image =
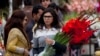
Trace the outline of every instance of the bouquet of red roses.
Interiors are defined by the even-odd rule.
[[[92,30],[89,28],[91,24],[91,21],[88,20],[84,18],[83,19],[77,18],[69,20],[64,26],[63,25],[62,32],[63,32],[67,34],[68,35],[70,35],[70,42],[68,43],[73,44],[82,44],[88,41],[90,37],[91,35],[92,37],[92,35],[95,30]]]

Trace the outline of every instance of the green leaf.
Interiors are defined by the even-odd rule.
[[[59,34],[58,32],[54,38],[55,41],[61,44],[65,44],[64,45],[68,42],[69,38],[69,36],[61,32],[59,32]]]
[[[59,38],[59,42],[63,42],[62,41],[66,40],[66,38],[63,34],[63,36]]]
[[[54,40],[58,39],[56,38],[59,37],[59,32],[55,35]]]
[[[79,15],[75,12],[70,12],[72,13],[64,14],[64,22],[65,22],[73,18],[75,18]]]
[[[70,38],[71,37],[66,36],[66,40],[64,40],[60,43],[66,45],[67,42],[68,44],[68,42]]]
[[[59,39],[63,36],[60,32],[56,35],[58,36],[55,36],[55,40],[58,41],[59,41]]]

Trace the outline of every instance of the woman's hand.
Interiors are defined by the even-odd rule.
[[[35,47],[34,46],[34,44],[31,44],[31,48]]]
[[[29,53],[27,49],[24,49],[24,56],[29,56]]]
[[[45,38],[45,40],[46,44],[50,45],[54,45],[55,43],[55,41],[49,38]]]

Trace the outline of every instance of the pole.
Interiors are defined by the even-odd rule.
[[[12,14],[13,10],[13,1],[11,0],[9,0],[9,14],[8,18],[10,18]]]

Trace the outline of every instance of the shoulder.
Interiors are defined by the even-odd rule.
[[[29,29],[31,30],[35,23],[31,21],[29,21],[26,26],[26,30],[30,30]]]
[[[21,40],[24,36],[23,33],[20,29],[16,28],[12,28],[9,33],[8,36],[11,38],[15,37],[20,38],[21,36]]]
[[[21,31],[17,28],[12,28],[11,31]]]
[[[30,20],[27,24],[28,28],[30,26],[33,26],[35,24],[33,20]]]
[[[42,29],[38,29],[34,32],[33,30],[33,35],[34,37],[38,37],[43,35],[43,33]]]
[[[43,32],[48,33],[53,33],[60,32],[61,31],[60,27],[59,29],[54,28],[48,29],[44,28],[42,29],[38,29],[37,28],[36,33],[41,33],[42,35]]]
[[[33,35],[37,37],[41,36],[54,35],[59,32],[60,32],[60,29],[52,28],[50,29],[37,29],[34,33],[33,31]]]
[[[21,31],[17,28],[12,28],[9,33],[14,33],[12,34],[16,33],[20,33]]]
[[[8,35],[9,39],[10,37],[11,39],[19,36],[23,34],[22,33],[18,28],[12,28],[9,33]]]

